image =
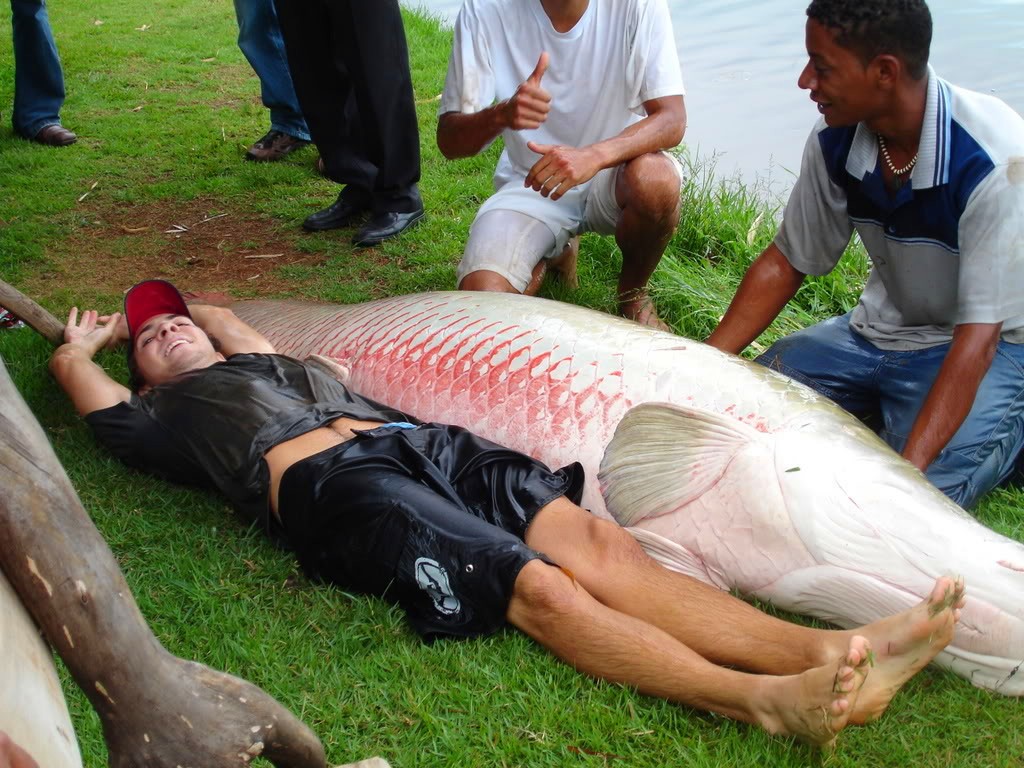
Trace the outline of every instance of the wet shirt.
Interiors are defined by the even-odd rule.
[[[1001,324],[1004,341],[1024,343],[1024,119],[997,98],[953,86],[930,71],[918,159],[909,182],[890,195],[883,180],[876,135],[865,126],[828,128],[821,120],[806,144],[800,176],[791,194],[775,243],[795,268],[806,274],[823,275],[835,267],[856,230],[871,259],[872,269],[851,321],[851,327],[880,349],[913,350],[950,342],[954,326],[966,323]]]
[[[268,354],[237,354],[220,363],[181,375],[123,403],[85,416],[97,439],[127,465],[175,482],[216,487],[248,520],[257,520],[269,527],[269,475],[262,456],[275,446],[344,417],[385,422],[413,421],[409,416],[358,395],[321,370],[285,356]]]

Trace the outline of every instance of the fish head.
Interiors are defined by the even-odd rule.
[[[876,575],[880,579],[923,595],[939,575],[959,575],[967,579],[969,593],[997,595],[1005,589],[1024,590],[1024,567],[1016,567],[1024,558],[1024,548],[982,525],[934,486],[918,469],[901,457],[866,428],[853,420],[848,424],[796,426],[777,436],[775,457],[776,473],[791,525],[818,564],[834,564]]]
[[[804,510],[801,514],[814,517],[848,515],[867,518],[878,524],[900,517],[903,526],[912,521],[934,521],[949,518],[970,519],[966,512],[942,493],[915,467],[895,452],[873,432],[858,421],[852,418],[827,420],[809,419],[787,425],[777,433],[774,454],[775,466],[782,494],[791,508]]]

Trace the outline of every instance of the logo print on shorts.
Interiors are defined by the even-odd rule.
[[[447,571],[435,560],[428,558],[418,558],[414,565],[417,585],[431,597],[437,610],[446,615],[451,615],[457,613],[462,609],[459,599],[455,597],[450,585]]]

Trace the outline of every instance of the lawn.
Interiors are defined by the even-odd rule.
[[[238,296],[297,297],[342,303],[454,286],[455,266],[476,207],[488,194],[497,148],[471,161],[444,162],[432,140],[450,35],[436,20],[411,11],[406,18],[423,147],[423,191],[429,219],[409,234],[376,250],[353,250],[343,231],[309,236],[297,228],[305,215],[332,202],[338,188],[313,173],[315,149],[306,149],[273,166],[242,162],[243,150],[268,128],[254,76],[236,46],[232,5],[185,0],[96,0],[90,3],[54,3],[50,10],[69,88],[63,122],[81,136],[77,145],[59,151],[14,138],[8,120],[13,91],[13,59],[6,31],[0,52],[0,276],[62,316],[71,304],[116,310],[123,290],[144,277],[165,276],[186,288],[225,290]],[[99,450],[46,372],[47,344],[26,330],[0,333],[0,355],[48,434],[84,503],[115,553],[144,614],[163,643],[174,653],[248,678],[279,698],[317,731],[335,763],[379,753],[396,766],[802,766],[822,759],[810,749],[724,719],[694,712],[579,676],[513,630],[472,642],[419,643],[394,607],[308,583],[290,558],[240,522],[220,499],[131,473]],[[880,723],[843,734],[839,751],[823,761],[832,766],[1012,766],[1024,763],[1024,713],[1019,702],[991,695],[939,670],[927,670],[906,687]],[[683,220],[654,281],[660,313],[683,335],[703,339],[721,316],[745,267],[772,236],[777,205],[752,188],[717,182],[708,163],[684,155],[688,171]],[[865,276],[865,259],[855,251],[833,275],[808,282],[762,342],[851,307]],[[611,310],[618,255],[612,243],[587,236],[582,246],[579,290],[545,285],[545,295],[600,309]],[[105,765],[106,753],[98,722],[84,698],[69,682],[66,689],[87,766]],[[1021,491],[995,491],[976,512],[988,525],[1024,541]],[[109,370],[124,373],[123,360],[113,353],[100,357]],[[3,30],[9,29],[9,6],[0,4]]]

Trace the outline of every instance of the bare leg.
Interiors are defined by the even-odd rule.
[[[547,260],[555,248],[556,238],[547,224],[531,216],[513,210],[492,210],[479,214],[472,225],[458,273],[460,290],[520,293],[535,295],[540,288],[547,265]],[[530,275],[524,271],[529,264],[533,266]]]
[[[777,677],[753,675],[716,666],[656,627],[602,605],[563,571],[534,560],[519,573],[508,612],[508,620],[564,661],[588,675],[637,688],[640,692],[762,726],[771,733],[795,736],[819,745],[828,745],[845,725],[867,672],[868,643],[864,638],[854,638],[842,660],[792,676]]]
[[[616,229],[616,240],[623,256],[623,265],[618,284],[620,311],[623,316],[662,330],[671,330],[658,316],[647,290],[647,284],[661,258],[678,222],[680,213],[680,180],[670,160],[659,153],[652,153],[637,158],[625,164],[619,171],[616,186],[616,198],[622,211]]]
[[[114,558],[81,505],[44,435],[0,363],[0,436],[0,542],[0,564],[19,597],[99,714],[113,767],[144,765],[157,768],[191,765],[244,766],[259,754],[280,766],[318,768],[326,764],[322,745],[308,728],[262,690],[245,681],[171,655],[159,643],[140,614]]]
[[[963,603],[963,585],[944,578],[937,582],[930,599],[903,613],[850,632],[808,628],[771,617],[720,590],[664,568],[647,556],[631,537],[616,524],[595,517],[563,498],[540,510],[527,532],[526,542],[569,570],[599,602],[656,626],[711,661],[765,674],[792,674],[838,661],[845,655],[854,634],[865,636],[878,653],[879,665],[858,702],[850,722],[862,723],[879,717],[900,687],[950,643],[959,608]]]
[[[712,662],[767,674],[794,674],[827,662],[834,654],[823,653],[821,631],[775,619],[724,591],[663,567],[647,555],[627,532],[613,522],[599,519],[561,497],[540,511],[527,531],[526,543],[570,570],[585,588],[604,604],[659,627]]]
[[[466,275],[459,284],[458,289],[468,291],[491,291],[513,293],[520,293],[508,280],[498,273],[488,270],[477,270]]]

